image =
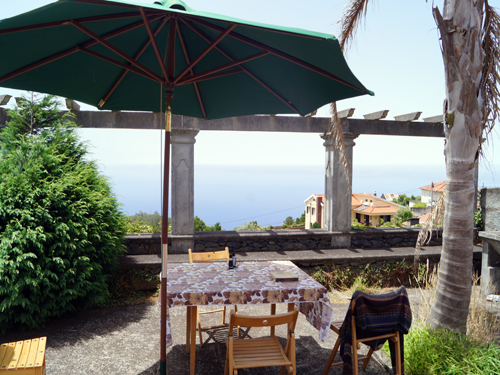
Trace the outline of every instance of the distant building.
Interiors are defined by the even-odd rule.
[[[398,210],[404,206],[400,205],[384,199],[379,198],[367,193],[352,193],[352,215],[351,219],[357,219],[357,221],[366,225],[378,227],[381,218],[384,222],[394,222],[394,217]]]
[[[378,227],[381,218],[383,222],[394,221],[394,217],[396,213],[402,206],[397,204],[377,197],[371,194],[363,193],[353,193],[351,197],[351,220],[355,219],[359,222],[369,226],[373,226]],[[323,216],[325,197],[323,194],[314,194],[305,200],[305,229],[311,229],[314,223],[320,223],[322,229],[324,226],[324,214]]]
[[[442,195],[445,190],[445,181],[440,182],[425,186],[420,187],[421,193],[421,202],[426,203],[427,207],[433,207],[437,201],[441,198]]]
[[[398,199],[399,198],[399,194],[385,193],[381,195],[381,198],[390,202],[393,202],[394,199]]]
[[[305,229],[311,229],[314,223],[320,223],[322,229],[324,226],[324,219],[323,210],[325,198],[325,194],[314,194],[305,200]]]

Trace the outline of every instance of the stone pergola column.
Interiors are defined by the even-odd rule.
[[[195,138],[199,131],[198,129],[184,128],[173,128],[171,132],[171,185],[172,235],[185,235],[192,238],[180,239],[172,238],[172,253],[187,253],[189,248],[194,249],[194,243],[193,237],[194,231],[194,150]]]
[[[335,146],[335,141],[328,136],[321,136],[325,141],[323,145],[325,146],[325,191],[324,214],[324,229],[336,232],[347,232],[351,230],[351,205],[352,183],[353,146],[355,145],[354,139],[360,134],[347,133],[343,133],[344,143],[346,149],[349,166],[346,174],[340,160],[340,152]],[[332,236],[332,247],[337,248],[346,248],[351,246],[351,239],[350,235]]]

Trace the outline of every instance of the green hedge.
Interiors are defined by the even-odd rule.
[[[117,266],[117,256],[124,251],[125,218],[112,191],[108,180],[100,174],[95,163],[86,159],[88,147],[79,140],[70,115],[61,116],[53,97],[46,97],[34,104],[25,99],[16,110],[9,113],[12,119],[0,136],[0,332],[12,328],[34,328],[43,325],[48,318],[58,316],[105,300],[109,294],[106,282]]]

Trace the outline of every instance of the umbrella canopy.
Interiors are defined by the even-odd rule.
[[[293,113],[305,115],[325,104],[343,99],[372,93],[359,82],[347,66],[337,41],[333,36],[296,29],[261,24],[194,10],[179,0],[157,1],[152,5],[116,0],[61,0],[27,13],[0,21],[0,44],[5,52],[0,60],[0,86],[48,93],[73,99],[108,110],[155,111],[167,110],[162,227],[162,296],[160,373],[166,373],[166,258],[168,238],[168,185],[170,145],[170,113],[208,119],[255,114]]]
[[[18,16],[0,21],[0,44],[6,52],[0,61],[0,86],[49,93],[70,98],[107,110],[160,111],[159,85],[176,89],[172,104],[172,113],[209,119],[254,114],[293,113],[304,115],[330,102],[365,94],[372,94],[354,76],[345,62],[336,38],[330,35],[290,28],[266,25],[193,10],[179,0],[158,1],[151,5],[115,0],[62,0]]]

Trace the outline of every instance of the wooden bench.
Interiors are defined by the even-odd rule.
[[[42,337],[29,340],[0,344],[0,374],[19,375],[46,375],[45,360],[46,337]]]

